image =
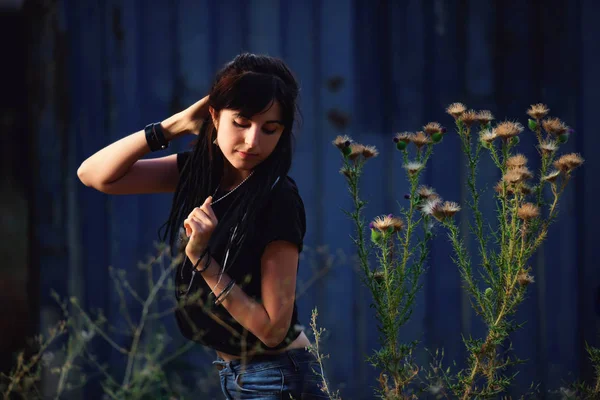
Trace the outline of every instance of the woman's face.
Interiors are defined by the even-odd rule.
[[[217,129],[217,143],[227,161],[236,169],[241,172],[249,172],[268,157],[274,150],[284,129],[281,119],[281,110],[278,102],[274,102],[269,109],[259,114],[252,116],[242,116],[237,110],[224,109],[217,115],[214,109],[210,109],[214,124]]]

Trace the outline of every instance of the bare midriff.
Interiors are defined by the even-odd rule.
[[[300,348],[304,348],[310,344],[310,342],[303,330],[300,335],[288,346],[286,348],[277,350],[269,351],[261,351],[261,354],[277,354],[282,353],[289,350]],[[232,355],[225,353],[217,351],[217,355],[223,359],[223,360],[228,361],[237,360],[243,358],[240,356]],[[247,353],[246,357],[252,356],[252,353]]]

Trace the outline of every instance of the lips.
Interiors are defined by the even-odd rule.
[[[244,158],[250,158],[258,156],[256,155],[258,154],[244,152],[240,151],[237,152]]]

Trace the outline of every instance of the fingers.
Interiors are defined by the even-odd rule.
[[[213,200],[212,196],[209,196],[200,208],[202,210],[206,213],[213,222],[213,223],[217,224],[218,223],[218,219],[212,208],[211,204]]]

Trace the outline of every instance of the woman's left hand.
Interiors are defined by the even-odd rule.
[[[218,223],[218,220],[211,207],[212,198],[210,195],[201,206],[193,209],[192,211],[184,221],[184,227],[189,240],[185,249],[186,255],[191,259],[197,259],[201,255],[208,245],[210,238]]]

